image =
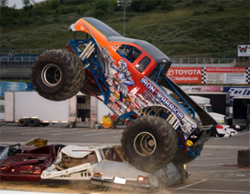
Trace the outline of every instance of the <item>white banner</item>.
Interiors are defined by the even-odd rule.
[[[250,45],[238,45],[238,57],[250,57]]]

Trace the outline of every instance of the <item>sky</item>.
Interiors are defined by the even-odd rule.
[[[13,5],[16,4],[16,9],[21,9],[23,6],[23,1],[21,0],[8,0],[8,2],[7,6],[11,7],[15,6]],[[44,1],[46,0],[33,0],[37,3]],[[31,1],[30,1],[31,3],[33,2]]]

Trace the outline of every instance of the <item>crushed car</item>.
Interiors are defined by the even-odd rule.
[[[164,167],[171,162],[177,161],[183,164],[192,160],[199,156],[205,142],[209,139],[212,128],[217,125],[216,121],[195,102],[178,86],[170,79],[165,75],[172,64],[169,57],[152,44],[142,40],[124,37],[104,23],[94,18],[88,17],[82,17],[69,27],[69,31],[73,32],[74,38],[68,41],[67,47],[69,51],[61,50],[52,50],[42,53],[33,64],[31,71],[31,79],[35,89],[41,96],[50,100],[59,101],[65,100],[75,95],[80,91],[84,94],[94,96],[98,99],[103,101],[119,118],[125,120],[127,124],[126,128],[123,133],[121,140],[122,147],[129,163],[138,169],[149,173],[153,172]],[[195,120],[195,114],[199,115],[202,125],[198,124]],[[103,100],[98,96],[103,95]]]
[[[0,161],[10,156],[15,153],[23,153],[34,148],[35,147],[40,147],[46,145],[47,145],[47,140],[36,137],[37,138],[33,138],[24,143],[25,144],[18,143],[11,145],[0,145]]]
[[[15,153],[16,150],[21,147],[21,144],[14,144],[12,145],[0,145],[0,161],[6,158],[14,153]]]
[[[93,175],[93,170],[98,163],[105,157],[105,153],[109,146],[98,147],[94,146],[82,146],[72,145],[68,145],[63,148],[59,152],[56,159],[53,164],[45,169],[42,173],[40,182],[43,183],[54,182],[54,183],[62,181],[71,181],[76,180],[89,181],[91,176]]]
[[[65,184],[79,181],[84,182],[87,184],[98,185],[104,187],[110,187],[118,189],[133,190],[139,191],[146,190],[152,190],[156,189],[161,185],[171,185],[181,183],[182,177],[180,170],[171,163],[166,167],[152,174],[142,171],[129,164],[126,159],[123,151],[121,145],[103,146],[100,147],[96,146],[87,146],[67,145],[58,153],[57,158],[52,165],[43,170],[40,181],[41,184]]]
[[[52,164],[56,158],[58,153],[60,149],[64,147],[64,145],[60,144],[53,144],[51,145],[47,145],[39,147],[33,147],[30,149],[20,153],[18,152],[13,154],[6,158],[1,161],[0,162],[0,180],[3,181],[21,181],[34,182],[38,182],[41,174],[44,169]]]
[[[98,164],[94,170],[95,171],[92,177],[91,178],[91,184],[98,185],[105,187],[109,187],[117,189],[121,189],[133,191],[150,190],[152,190],[158,188],[159,184],[157,178],[153,175],[142,171],[137,169],[133,166],[128,163],[116,161],[112,161],[104,159]]]

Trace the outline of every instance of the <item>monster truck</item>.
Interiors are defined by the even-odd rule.
[[[146,41],[124,37],[114,30],[102,22],[94,18],[85,17],[81,18],[69,27],[69,31],[73,31],[75,37],[68,41],[67,47],[69,51],[61,50],[50,50],[40,55],[33,65],[31,76],[32,82],[37,92],[45,98],[56,101],[65,100],[75,95],[80,91],[87,95],[92,95],[101,100],[98,96],[102,94],[104,98],[103,102],[121,119],[124,119],[128,124],[122,135],[121,144],[128,161],[138,169],[148,172],[152,172],[165,166],[170,162],[179,163],[186,163],[192,160],[199,155],[204,143],[208,139],[211,132],[212,126],[217,124],[212,117],[204,111],[184,92],[172,81],[165,75],[171,64],[170,58],[154,46]],[[202,122],[202,126],[196,123],[194,114],[198,114]]]

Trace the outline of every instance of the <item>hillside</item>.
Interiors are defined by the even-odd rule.
[[[129,20],[126,24],[126,37],[141,39],[145,40],[155,45],[170,57],[187,55],[190,57],[204,54],[216,57],[237,57],[237,45],[242,44],[249,44],[250,39],[249,34],[249,0],[177,0],[137,1],[133,0],[131,7],[127,8],[126,16]],[[103,21],[121,34],[123,34],[123,8],[118,8],[113,0],[101,0],[97,1],[75,0],[71,1],[59,0],[52,0],[32,6],[28,6],[21,10],[16,10],[12,8],[1,7],[1,28],[0,49],[38,49],[36,48],[52,49],[64,48],[68,40],[74,36],[68,32],[68,27],[77,20],[82,17],[94,17]],[[140,2],[140,6],[136,5]]]

